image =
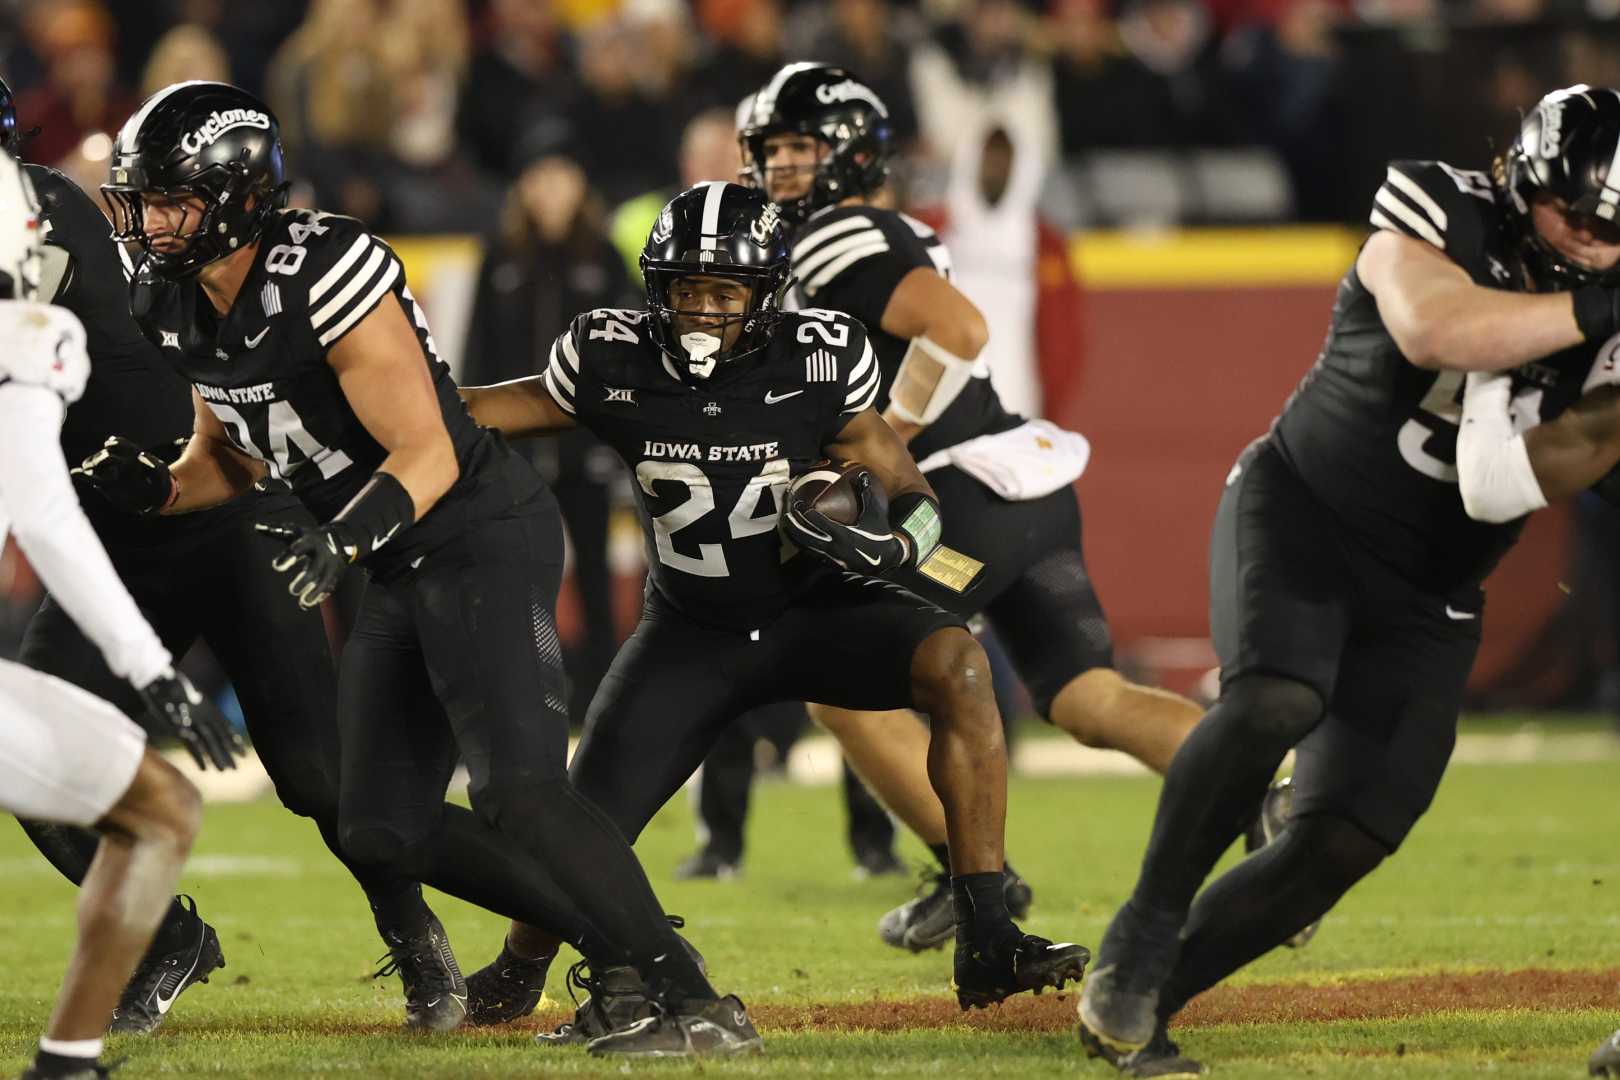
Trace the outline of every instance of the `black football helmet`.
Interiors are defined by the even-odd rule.
[[[1574,264],[1541,239],[1529,219],[1531,197],[1541,191],[1563,198],[1571,210],[1620,225],[1620,127],[1620,91],[1578,85],[1546,94],[1522,123],[1519,135],[1504,158],[1503,180],[1509,202],[1522,234],[1524,259],[1538,285],[1544,288],[1570,288],[1589,284],[1620,285],[1620,268],[1599,272]]]
[[[4,80],[0,78],[0,149],[15,154],[17,150],[18,135],[17,128],[17,116],[13,94],[9,86]]]
[[[114,214],[114,240],[139,243],[145,252],[145,264],[167,279],[181,279],[256,240],[268,215],[285,204],[287,190],[278,121],[263,102],[239,88],[223,83],[192,81],[171,85],[148,98],[123,126],[112,151],[109,180],[101,189]],[[205,208],[194,229],[177,238],[187,241],[181,249],[167,253],[154,250],[144,228],[143,192],[175,196],[193,195],[202,199]]]
[[[755,186],[766,191],[765,140],[772,135],[791,133],[815,135],[829,151],[816,167],[810,189],[803,197],[781,203],[783,213],[794,223],[801,222],[814,211],[848,197],[870,194],[882,186],[888,175],[893,136],[887,108],[875,92],[847,69],[821,63],[800,62],[785,66],[743,105],[738,122],[745,177]]]
[[[698,185],[677,195],[661,210],[640,257],[653,340],[689,376],[703,378],[713,373],[715,361],[730,362],[747,356],[766,346],[782,314],[781,304],[790,274],[790,249],[781,211],[760,192],[734,183],[712,182]],[[735,278],[752,288],[746,311],[712,319],[719,331],[740,322],[740,334],[730,349],[695,353],[677,338],[675,316],[694,313],[678,311],[671,301],[671,287],[678,279],[695,275]]]

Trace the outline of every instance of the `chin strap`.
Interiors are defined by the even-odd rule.
[[[687,355],[687,366],[690,373],[696,377],[705,379],[711,376],[718,361],[717,354],[721,346],[721,339],[702,332],[693,332],[682,335],[681,344]]]

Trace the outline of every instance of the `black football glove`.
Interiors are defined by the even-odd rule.
[[[291,526],[258,522],[254,528],[261,533],[288,541],[287,547],[271,564],[276,571],[293,574],[288,590],[304,609],[316,607],[331,595],[348,569],[367,549],[364,538],[357,527],[342,521],[336,521],[325,524]]]
[[[138,691],[149,712],[176,735],[201,769],[206,769],[210,763],[219,770],[235,769],[235,756],[246,751],[238,735],[219,711],[206,702],[185,676],[172,670],[166,671]]]
[[[872,472],[863,468],[854,474],[852,483],[862,511],[853,525],[839,524],[811,506],[807,498],[795,498],[782,518],[782,531],[787,538],[799,548],[811,551],[850,571],[871,575],[880,574],[904,563],[910,556],[905,542],[893,532],[888,520],[888,501],[881,488],[874,486]]]
[[[168,465],[129,440],[116,435],[108,437],[103,447],[85,459],[71,474],[94,487],[108,503],[128,513],[146,515],[158,513],[172,501],[175,493],[175,482]]]

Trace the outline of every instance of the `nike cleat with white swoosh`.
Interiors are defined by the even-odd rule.
[[[219,939],[214,929],[197,916],[195,903],[190,896],[180,896],[181,905],[187,906],[185,940],[181,946],[164,953],[149,952],[137,968],[114,1011],[110,1028],[111,1032],[144,1034],[153,1032],[160,1026],[178,996],[194,983],[206,983],[211,972],[225,966]]]
[[[763,1049],[763,1041],[748,1016],[744,1005],[735,995],[728,996],[706,1003],[693,1003],[673,1011],[660,1006],[654,1014],[626,1028],[591,1040],[587,1048],[591,1055],[655,1058],[760,1053]]]

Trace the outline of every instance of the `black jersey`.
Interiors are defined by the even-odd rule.
[[[66,252],[67,264],[51,302],[71,310],[86,327],[88,350],[93,360],[91,377],[83,395],[66,416],[61,439],[66,459],[74,465],[100,448],[110,434],[119,434],[144,447],[155,449],[190,434],[194,422],[190,386],[146,339],[130,314],[127,268],[104,215],[78,186],[60,172],[37,165],[23,166],[40,201],[44,243]]]
[[[873,351],[859,322],[839,313],[810,310],[786,313],[767,347],[750,357],[719,365],[709,380],[686,380],[646,332],[644,310],[600,309],[580,315],[553,346],[543,379],[556,404],[616,450],[635,475],[638,512],[645,532],[651,586],[694,620],[744,631],[767,625],[831,563],[785,549],[776,529],[790,475],[821,458],[851,417],[874,404],[880,379]]]
[[[82,396],[66,414],[60,438],[65,459],[75,465],[100,448],[110,435],[119,434],[146,448],[161,451],[192,433],[193,407],[189,383],[149,344],[129,312],[129,266],[122,250],[111,238],[111,226],[89,196],[63,174],[40,165],[24,165],[41,205],[41,229],[48,261],[61,260],[63,265],[50,301],[75,313],[86,329],[91,371]],[[168,518],[162,525],[121,512],[96,495],[83,498],[85,512],[102,540],[121,546],[151,546],[193,526],[194,522]]]
[[[169,281],[143,269],[132,284],[132,308],[145,335],[190,381],[240,451],[267,464],[271,478],[286,481],[317,517],[329,520],[350,501],[387,455],[354,413],[327,358],[328,351],[379,304],[397,303],[414,328],[460,468],[460,477],[434,508],[373,561],[375,569],[415,556],[445,541],[468,517],[468,502],[481,488],[485,471],[504,449],[493,434],[475,425],[465,408],[446,364],[439,358],[425,317],[407,287],[403,267],[390,247],[352,218],[305,210],[281,210],[267,220],[256,257],[229,312],[220,316],[195,280]]]
[[[1455,451],[1465,373],[1419,369],[1405,359],[1382,321],[1376,302],[1352,267],[1339,286],[1327,338],[1318,359],[1284,407],[1272,434],[1285,458],[1318,497],[1339,515],[1350,534],[1421,587],[1442,592],[1482,581],[1518,535],[1523,522],[1493,524],[1474,521],[1464,511],[1458,487]],[[1504,210],[1488,177],[1437,162],[1393,162],[1374,200],[1370,223],[1434,245],[1482,286],[1522,291],[1526,280],[1505,226]],[[1582,345],[1520,368],[1513,373],[1516,424],[1522,429],[1556,416],[1576,400],[1596,375],[1597,345]]]
[[[797,304],[848,313],[866,325],[882,371],[879,409],[887,406],[889,390],[911,342],[882,331],[880,321],[896,288],[907,274],[918,267],[931,268],[949,280],[952,268],[948,250],[928,225],[895,211],[868,206],[832,206],[817,212],[798,230],[791,247]],[[1007,430],[1022,423],[1022,418],[1007,412],[992,385],[984,363],[944,413],[911,441],[910,450],[918,460],[977,436]]]

